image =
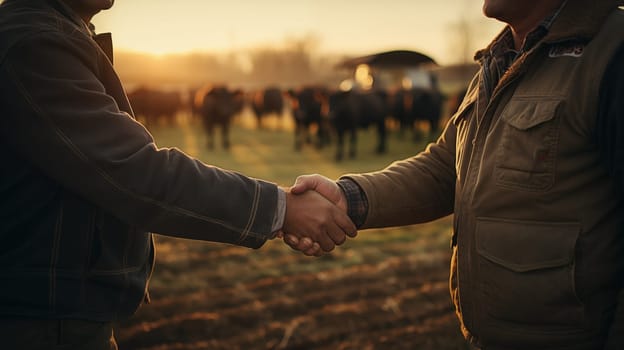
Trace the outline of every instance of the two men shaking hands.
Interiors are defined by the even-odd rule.
[[[348,214],[348,205],[346,195],[337,183],[321,175],[300,175],[293,186],[286,190],[286,209],[282,228],[277,234],[286,244],[308,256],[320,256],[325,252],[329,252],[346,241],[347,237],[354,238],[357,234],[357,228]]]

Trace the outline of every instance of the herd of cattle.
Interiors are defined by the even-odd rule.
[[[177,115],[184,109],[188,110],[192,116],[200,118],[205,129],[208,148],[214,148],[214,133],[216,128],[220,128],[222,145],[226,149],[230,147],[229,130],[232,121],[247,105],[257,118],[257,125],[262,126],[262,118],[272,113],[280,115],[287,109],[293,117],[294,129],[295,149],[299,151],[305,143],[313,144],[317,147],[327,146],[335,137],[336,147],[336,161],[344,158],[346,137],[348,137],[348,158],[356,157],[357,130],[364,128],[375,127],[377,134],[376,152],[382,153],[387,150],[387,126],[391,120],[400,126],[401,132],[412,131],[417,135],[421,132],[415,129],[418,121],[424,121],[429,124],[428,131],[433,136],[438,133],[446,98],[439,91],[428,89],[416,88],[391,92],[374,90],[364,91],[355,90],[343,91],[332,91],[323,87],[305,87],[283,91],[277,88],[271,87],[252,92],[248,92],[223,86],[213,86],[192,91],[186,96],[180,93],[140,87],[128,93],[135,116],[149,128],[156,122],[174,123]]]

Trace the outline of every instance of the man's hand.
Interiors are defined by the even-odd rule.
[[[318,174],[314,174],[312,175],[302,175],[297,178],[294,185],[290,189],[293,194],[300,194],[310,190],[316,191],[343,210],[346,214],[347,210],[347,201],[342,190],[340,188],[336,183],[336,182],[328,178]]]
[[[346,235],[353,236],[356,228],[347,215],[345,211],[334,204],[315,191],[309,191],[296,195],[290,192],[286,192],[286,214],[283,227],[284,241],[294,249],[302,251],[305,255],[322,255],[321,249],[325,252],[332,251],[336,245],[342,244],[346,239]]]
[[[302,175],[297,178],[294,186],[290,190],[292,194],[301,194],[307,191],[312,190],[317,192],[340,208],[346,215],[347,211],[347,202],[343,192],[334,181],[321,175],[315,174],[313,175]],[[320,245],[309,238],[305,237],[300,237],[290,234],[283,234],[282,237],[287,244],[292,248],[300,251],[307,255],[311,255],[318,256],[322,255]],[[349,236],[354,238],[357,234],[357,230],[345,232]]]

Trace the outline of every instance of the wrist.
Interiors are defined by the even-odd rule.
[[[347,178],[343,178],[336,182],[346,200],[347,214],[353,223],[359,228],[362,226],[365,221],[368,211],[368,201],[364,192],[356,182]]]
[[[269,235],[269,239],[273,239],[281,232],[284,225],[286,210],[286,201],[287,203],[286,195],[286,191],[284,188],[278,187],[277,192],[277,200],[276,209],[272,225],[271,234]]]

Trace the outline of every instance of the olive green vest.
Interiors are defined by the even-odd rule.
[[[624,44],[624,11],[618,10],[611,14],[599,33],[587,44],[556,43],[540,45],[518,67],[514,77],[501,82],[502,86],[487,106],[478,102],[477,86],[473,87],[453,121],[457,129],[456,152],[457,181],[455,211],[456,246],[452,262],[451,292],[466,336],[487,349],[524,349],[539,348],[545,344],[553,348],[580,349],[597,349],[604,340],[614,308],[624,269],[624,207],[616,196],[614,183],[601,163],[599,149],[593,140],[597,115],[600,85],[605,71],[617,48]]]

